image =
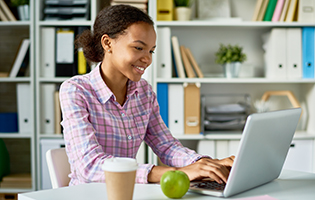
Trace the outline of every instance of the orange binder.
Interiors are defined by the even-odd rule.
[[[189,84],[185,83],[184,86],[184,130],[185,134],[200,134],[201,129],[200,126],[200,114],[201,116],[200,107],[200,83],[195,83]]]
[[[169,0],[157,0],[157,20],[160,21],[172,21],[173,19],[173,1]]]

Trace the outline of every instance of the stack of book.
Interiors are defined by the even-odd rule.
[[[124,4],[130,5],[138,8],[142,10],[143,12],[148,13],[148,9],[146,8],[148,8],[147,3],[148,5],[148,0],[112,0],[111,3],[111,5],[115,5]]]
[[[0,0],[0,21],[16,21],[16,17],[15,17],[10,9],[4,0]]]
[[[8,175],[3,177],[1,182],[0,183],[0,188],[32,188],[32,181],[31,174],[10,174]]]
[[[70,1],[64,0],[45,0],[45,6],[44,10],[45,18],[44,20],[88,20],[89,18],[89,9],[90,1],[88,0],[74,0]]]

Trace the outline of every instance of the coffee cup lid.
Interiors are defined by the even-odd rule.
[[[102,169],[106,171],[119,172],[124,172],[137,170],[138,166],[136,160],[136,159],[131,158],[113,157],[115,158],[110,158],[105,160],[103,165],[102,168]]]

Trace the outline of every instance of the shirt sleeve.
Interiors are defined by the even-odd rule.
[[[169,166],[178,167],[182,167],[186,166],[195,162],[201,158],[210,156],[205,156],[198,154],[194,151],[183,146],[180,141],[173,137],[169,130],[162,119],[159,111],[159,107],[155,93],[153,93],[152,106],[152,111],[150,117],[147,134],[146,135],[145,140],[152,149],[154,153],[158,156],[163,163]]]

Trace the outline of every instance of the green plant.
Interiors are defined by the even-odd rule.
[[[237,45],[233,46],[229,44],[227,45],[220,44],[220,46],[219,50],[215,53],[216,59],[216,63],[221,64],[229,63],[234,62],[244,62],[247,58],[246,54],[244,53],[243,52],[243,48]]]
[[[15,7],[22,5],[29,5],[29,0],[11,0],[11,5]]]
[[[189,7],[191,2],[190,0],[174,0],[175,6],[176,7]]]

